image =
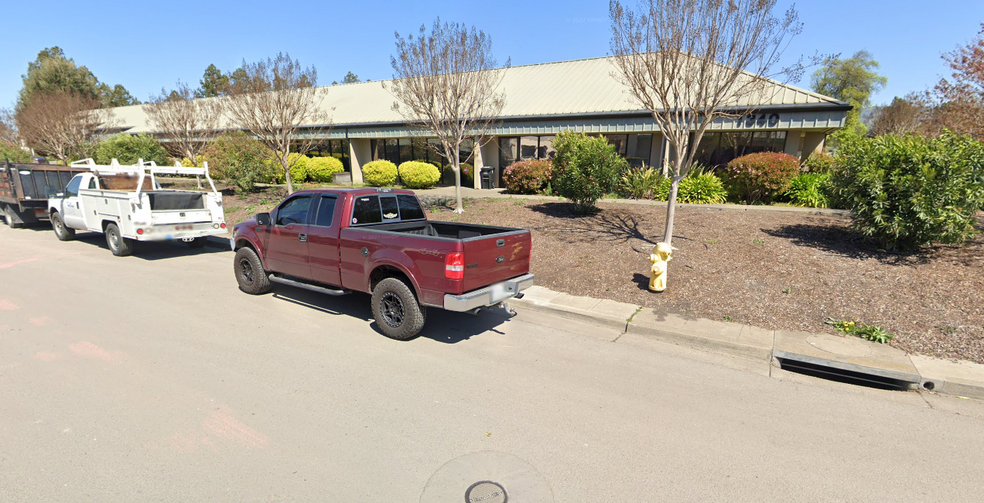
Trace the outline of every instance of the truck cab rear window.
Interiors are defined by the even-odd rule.
[[[351,225],[360,225],[384,222],[390,222],[422,220],[426,217],[417,199],[412,195],[380,196],[364,196],[356,198]]]
[[[356,198],[353,213],[352,224],[355,225],[378,223],[382,221],[381,211],[378,196],[365,196]]]

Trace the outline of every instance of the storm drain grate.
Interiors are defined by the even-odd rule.
[[[864,367],[802,356],[786,354],[780,357],[777,353],[776,358],[779,363],[780,368],[787,371],[833,381],[885,390],[907,391],[918,386],[919,378],[915,376],[910,376],[879,371],[872,369],[868,370]]]

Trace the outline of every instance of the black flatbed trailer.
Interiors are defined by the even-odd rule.
[[[0,165],[0,214],[9,227],[19,227],[48,219],[47,210],[47,199],[64,190],[66,185],[76,173],[88,170],[84,168],[47,164],[15,163],[6,162]]]

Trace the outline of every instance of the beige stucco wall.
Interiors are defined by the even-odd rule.
[[[362,174],[361,166],[372,160],[371,143],[371,139],[353,139],[349,141],[350,151],[350,161],[352,173],[352,182],[355,184],[361,184],[364,180]]]

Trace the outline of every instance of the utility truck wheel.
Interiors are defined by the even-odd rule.
[[[75,229],[68,228],[64,223],[62,219],[58,213],[51,213],[50,219],[54,232],[57,238],[62,241],[67,241],[73,239],[76,233]]]
[[[426,320],[426,307],[420,305],[410,287],[404,282],[396,278],[387,278],[378,283],[373,291],[371,304],[374,317],[379,327],[386,336],[398,340],[408,340],[418,335]]]
[[[133,253],[133,241],[123,238],[116,223],[109,223],[106,228],[105,232],[107,243],[112,253],[116,256],[127,256]]]
[[[262,262],[254,250],[248,247],[243,247],[238,250],[235,255],[234,264],[235,275],[240,288],[244,292],[255,295],[259,295],[269,292],[271,288],[271,284],[269,278],[263,268]]]
[[[14,211],[12,207],[8,205],[6,205],[3,212],[6,223],[9,227],[14,228],[22,228],[24,224],[15,219]]]
[[[189,247],[195,249],[202,248],[206,246],[207,242],[207,237],[198,237],[192,241],[188,242]]]

